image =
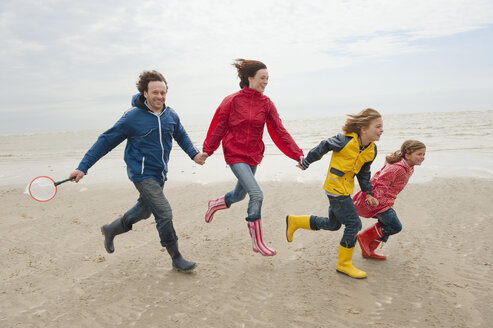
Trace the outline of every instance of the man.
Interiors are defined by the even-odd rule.
[[[126,139],[127,143],[124,155],[129,179],[133,182],[140,194],[136,204],[121,217],[109,224],[102,226],[101,230],[105,239],[104,244],[108,253],[114,253],[113,239],[116,235],[124,233],[132,229],[132,225],[139,221],[154,215],[161,245],[166,248],[172,259],[172,264],[175,269],[186,272],[192,270],[196,264],[183,258],[178,249],[177,236],[173,227],[171,207],[164,194],[163,189],[166,179],[168,158],[172,147],[172,139],[176,140],[179,145],[196,163],[203,165],[207,155],[198,151],[193,145],[181,123],[177,113],[165,104],[167,89],[167,82],[161,73],[154,71],[143,71],[136,85],[140,93],[134,96],[132,100],[133,108],[128,111],[116,122],[114,126],[99,136],[96,142],[84,156],[77,169],[70,174],[76,182],[80,181],[91,167],[101,158]]]

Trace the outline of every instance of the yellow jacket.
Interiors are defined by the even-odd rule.
[[[328,192],[334,194],[348,196],[352,194],[354,189],[354,176],[356,175],[362,190],[367,193],[371,193],[372,188],[370,180],[371,173],[370,166],[376,156],[377,152],[376,146],[373,142],[360,151],[357,133],[350,133],[346,134],[341,134],[323,141],[309,152],[302,164],[306,168],[313,162],[318,160],[331,149],[333,152],[326,178],[323,188]]]

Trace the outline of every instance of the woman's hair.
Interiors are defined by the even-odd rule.
[[[342,128],[342,130],[345,134],[350,133],[356,133],[360,135],[362,127],[368,127],[373,120],[381,117],[380,113],[374,109],[370,108],[367,108],[354,115],[348,115],[345,123]]]
[[[236,59],[232,65],[235,66],[238,72],[238,76],[240,79],[240,89],[246,86],[249,87],[249,82],[248,77],[254,77],[257,71],[261,69],[265,69],[267,68],[265,64],[259,61],[253,60],[249,60],[238,58],[240,59]]]
[[[406,140],[402,145],[400,150],[398,150],[391,154],[386,156],[386,162],[390,164],[396,163],[397,162],[404,158],[406,154],[412,154],[415,150],[426,148],[425,144],[417,140]]]
[[[152,71],[145,71],[140,74],[138,82],[136,84],[138,91],[143,94],[145,92],[143,91],[148,91],[148,86],[149,82],[156,81],[160,81],[165,83],[167,89],[168,87],[167,82],[163,75],[155,70],[150,70]]]

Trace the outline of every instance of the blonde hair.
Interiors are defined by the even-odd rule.
[[[350,133],[356,133],[360,135],[362,127],[368,127],[373,120],[381,117],[380,113],[376,110],[371,108],[367,108],[354,115],[348,115],[345,123],[342,128],[342,130],[345,134]]]
[[[400,150],[398,150],[391,154],[386,156],[386,162],[390,164],[392,164],[398,162],[408,154],[412,154],[415,150],[426,148],[425,144],[417,140],[406,140],[402,145]]]

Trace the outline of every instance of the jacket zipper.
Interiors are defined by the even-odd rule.
[[[156,116],[158,121],[159,131],[159,137],[162,153],[162,160],[163,166],[164,168],[162,172],[163,180],[165,179],[165,173],[164,173],[166,169],[166,164],[164,160],[164,148],[162,140],[162,129],[161,122],[160,118],[163,113],[164,115],[164,111],[158,116]]]
[[[144,172],[145,162],[145,156],[142,157],[141,172],[141,176]]]

